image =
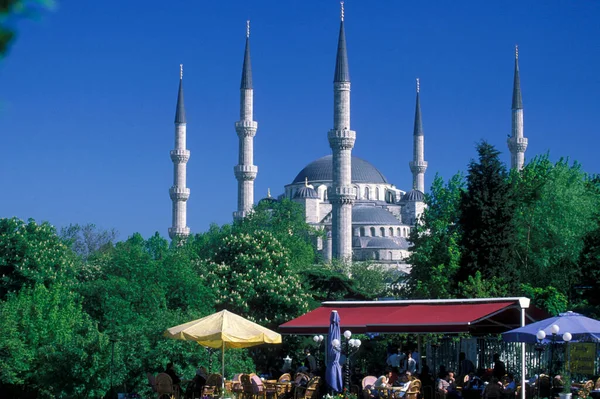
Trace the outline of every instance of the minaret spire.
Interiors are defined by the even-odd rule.
[[[515,46],[515,61],[513,86],[512,105],[512,124],[511,135],[508,140],[508,146],[511,153],[511,168],[519,170],[523,168],[524,164],[524,155],[529,141],[524,136],[523,127],[523,106],[520,81],[520,77],[518,59],[519,57],[518,46]]]
[[[181,239],[186,237],[190,234],[190,230],[187,226],[187,201],[191,192],[186,186],[186,165],[190,156],[190,151],[186,149],[186,117],[184,104],[183,87],[183,64],[180,64],[180,78],[175,118],[175,149],[170,151],[170,156],[174,166],[174,180],[173,185],[169,190],[170,197],[172,201],[172,227],[169,228],[169,235],[172,240]]]
[[[332,158],[333,180],[328,197],[332,205],[332,256],[343,261],[352,261],[352,208],[356,195],[355,189],[351,182],[351,153],[356,137],[356,132],[350,129],[350,82],[344,24],[344,4],[342,0],[340,18],[340,27],[334,77],[334,126],[328,133],[328,138],[332,152]]]
[[[416,103],[413,136],[413,160],[408,164],[413,175],[413,189],[423,192],[425,191],[424,176],[428,164],[424,159],[424,135],[422,123],[420,100],[420,81],[418,77],[416,80]]]
[[[253,163],[253,139],[257,130],[257,122],[253,121],[253,92],[252,75],[250,51],[250,20],[246,21],[246,40],[240,89],[240,120],[234,124],[239,140],[239,162],[234,168],[234,173],[238,182],[238,194],[237,211],[234,212],[234,219],[240,219],[246,216],[252,209],[254,202],[254,181],[257,175],[258,168]]]

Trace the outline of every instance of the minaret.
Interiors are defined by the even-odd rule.
[[[254,181],[256,177],[258,169],[253,163],[253,139],[257,130],[257,122],[253,121],[253,96],[252,75],[250,55],[250,46],[249,42],[250,28],[249,21],[247,21],[246,30],[246,40],[240,91],[240,120],[234,124],[239,140],[239,162],[234,168],[234,172],[235,176],[238,181],[238,195],[237,210],[234,214],[234,219],[240,219],[246,216],[252,209],[254,201]]]
[[[344,24],[344,2],[341,1],[341,19],[334,79],[334,126],[328,133],[328,138],[332,152],[333,181],[328,196],[332,206],[332,254],[333,258],[350,262],[352,258],[352,206],[356,196],[355,190],[351,183],[351,154],[357,132],[350,130],[350,80],[346,47]]]
[[[172,227],[169,228],[169,235],[171,239],[179,239],[187,237],[190,233],[190,229],[186,226],[187,214],[187,202],[191,191],[186,186],[186,165],[190,156],[190,152],[186,148],[186,120],[183,91],[183,66],[181,63],[180,68],[180,78],[178,95],[175,118],[175,149],[170,151],[170,155],[174,166],[174,178],[173,185],[169,190],[170,197],[172,201]]]
[[[424,136],[421,116],[420,97],[420,83],[418,77],[416,80],[416,105],[413,138],[413,160],[408,164],[413,175],[413,188],[424,193],[425,191],[424,175],[428,165],[424,158]]]
[[[520,82],[518,59],[518,46],[515,46],[515,63],[513,88],[512,107],[512,122],[511,137],[507,140],[509,149],[511,153],[511,168],[519,170],[523,168],[524,164],[524,155],[529,141],[524,137],[523,126],[523,107]]]

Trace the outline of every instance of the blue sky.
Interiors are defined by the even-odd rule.
[[[245,21],[250,18],[256,120],[259,126],[255,141],[255,163],[260,168],[255,185],[255,201],[265,196],[268,188],[277,195],[308,162],[330,153],[326,132],[332,127],[332,82],[339,24],[339,2],[332,0],[281,1],[147,1],[70,1],[59,1],[56,9],[34,20],[20,20],[17,25],[19,35],[7,58],[0,62],[0,176],[0,216],[47,220],[58,227],[73,223],[91,223],[118,230],[122,239],[137,231],[147,237],[157,231],[165,237],[172,220],[168,189],[172,183],[173,124],[180,63],[184,63],[184,80],[190,159],[188,166],[188,224],[193,232],[205,231],[211,223],[229,223],[236,206],[237,184],[232,171],[237,161],[237,138],[233,123],[239,119],[239,89],[245,34]],[[416,77],[421,78],[421,100],[425,135],[426,187],[437,172],[446,178],[463,169],[475,154],[474,143],[485,138],[503,152],[502,159],[509,162],[506,138],[510,132],[514,45],[518,44],[529,158],[549,151],[552,158],[567,157],[580,162],[588,173],[599,173],[600,79],[600,2],[588,0],[570,1],[347,1],[346,6],[346,30],[352,87],[352,128],[358,132],[353,154],[372,162],[397,188],[411,189],[411,176],[408,166],[411,157]]]

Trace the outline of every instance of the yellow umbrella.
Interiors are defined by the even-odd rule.
[[[227,310],[223,310],[212,315],[167,329],[164,334],[167,337],[175,339],[194,341],[206,347],[222,349],[222,374],[224,379],[224,352],[226,348],[244,348],[259,345],[264,343],[273,344],[279,344],[282,342],[281,335],[246,319]]]

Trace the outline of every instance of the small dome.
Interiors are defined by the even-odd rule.
[[[401,222],[391,213],[385,209],[377,206],[354,206],[352,210],[352,223],[355,224],[382,225],[401,225]]]
[[[425,201],[424,200],[424,193],[418,190],[414,189],[405,194],[402,199],[406,201],[421,202]]]
[[[331,182],[333,179],[332,154],[318,159],[310,163],[297,175],[292,184],[302,183],[307,179],[309,182],[322,181],[327,181]],[[388,184],[387,180],[383,174],[369,162],[356,157],[352,156],[351,161],[351,179],[352,183],[363,183]]]
[[[294,196],[294,199],[317,199],[319,198],[318,194],[314,188],[306,186],[305,186],[298,189]]]

